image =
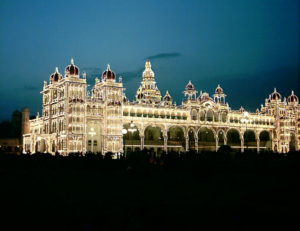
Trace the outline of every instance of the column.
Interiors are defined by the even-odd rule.
[[[227,145],[227,137],[224,133],[224,145]]]
[[[195,147],[197,154],[198,152],[198,137],[196,137],[195,140]]]
[[[241,152],[244,152],[244,138],[241,138]]]
[[[140,136],[140,149],[143,150],[144,148],[144,136]]]
[[[164,138],[164,150],[167,154],[167,145],[168,137],[166,136],[162,137]]]
[[[215,150],[217,153],[218,149],[218,143],[219,139],[216,135],[215,142],[216,140],[215,146],[216,144]]]
[[[257,153],[259,153],[260,145],[260,139],[258,138],[256,139],[257,145]]]
[[[189,137],[187,135],[186,140],[186,147],[185,148],[187,152],[189,149]]]

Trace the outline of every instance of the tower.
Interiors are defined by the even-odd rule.
[[[96,83],[93,94],[102,102],[101,106],[103,110],[103,117],[100,132],[101,136],[100,140],[101,144],[101,149],[102,153],[111,152],[122,152],[122,141],[123,143],[122,134],[122,117],[123,93],[123,86],[122,82],[116,82],[116,75],[111,69],[108,63],[106,70],[102,74],[101,81],[96,81]]]
[[[27,134],[30,132],[30,126],[29,122],[30,116],[30,112],[29,108],[25,107],[24,109],[23,107],[22,114],[22,135]]]
[[[136,96],[136,101],[141,104],[160,104],[161,102],[161,93],[158,88],[155,79],[155,75],[152,69],[151,68],[151,63],[148,59],[145,64],[145,69],[142,76],[142,81],[140,86],[137,91]]]

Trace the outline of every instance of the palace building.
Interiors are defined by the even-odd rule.
[[[161,152],[194,150],[199,152],[203,150],[217,151],[221,145],[228,145],[243,152],[247,148],[258,152],[268,150],[284,153],[300,149],[300,109],[299,100],[292,90],[290,97],[284,98],[275,89],[256,112],[247,112],[242,107],[238,110],[231,109],[227,101],[225,92],[219,84],[216,88],[214,94],[210,95],[206,92],[198,92],[192,82],[188,81],[183,92],[185,99],[181,105],[176,105],[168,91],[163,96],[157,85],[150,61],[146,61],[141,83],[137,91],[135,101],[129,101],[126,96],[121,77],[118,78],[108,65],[102,76],[96,79],[91,91],[87,89],[86,73],[80,74],[80,70],[72,58],[70,65],[65,68],[64,75],[59,72],[58,67],[50,77],[49,82],[45,81],[41,93],[43,97],[42,114],[29,121],[29,110],[23,111],[23,151],[57,153],[66,155],[72,152],[106,152],[118,153],[131,150],[149,149],[157,153]]]

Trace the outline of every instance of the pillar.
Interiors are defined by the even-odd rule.
[[[215,142],[216,142],[215,146],[216,144],[215,150],[217,153],[218,149],[218,143],[219,139],[216,135]]]
[[[241,138],[241,152],[244,152],[244,138]]]
[[[197,154],[198,152],[198,137],[196,137],[195,140],[195,147]]]
[[[186,147],[185,148],[187,152],[189,149],[189,137],[187,135],[186,140]]]
[[[140,136],[140,149],[143,150],[144,148],[144,136]]]
[[[164,150],[167,154],[167,145],[168,137],[166,136],[162,137],[164,138]]]
[[[256,139],[257,145],[257,153],[259,153],[260,147],[260,139],[258,138]]]

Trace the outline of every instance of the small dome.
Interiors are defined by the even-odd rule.
[[[114,72],[110,69],[110,65],[108,63],[106,71],[105,70],[102,74],[102,79],[105,80],[115,80],[116,76]]]
[[[66,67],[65,71],[66,75],[71,76],[71,75],[75,75],[78,76],[79,74],[79,68],[74,64],[74,60],[72,57],[71,62],[71,64]]]
[[[280,93],[277,92],[275,87],[273,94],[272,92],[271,96],[271,100],[281,100],[281,96]]]
[[[215,94],[224,94],[224,92],[222,88],[221,88],[219,84],[218,85],[215,91]]]
[[[298,103],[299,102],[298,98],[294,93],[294,92],[293,90],[291,94],[288,98],[288,102],[291,103]]]
[[[52,82],[56,82],[61,79],[62,79],[62,76],[59,72],[57,67],[56,66],[55,71],[52,75],[51,73],[50,80]]]
[[[191,81],[189,81],[185,88],[187,90],[195,90],[195,86],[193,85]]]

